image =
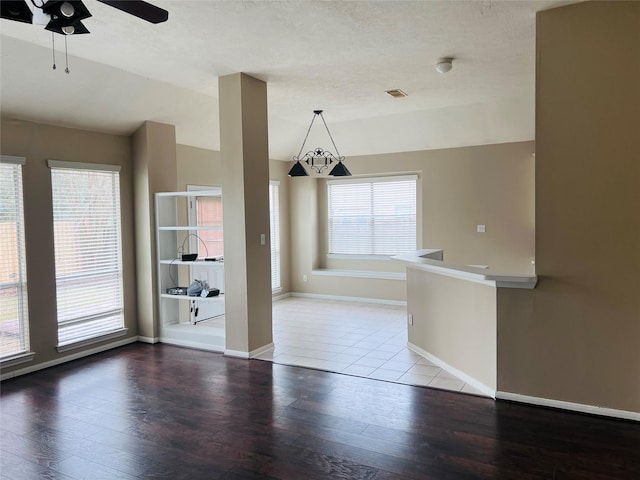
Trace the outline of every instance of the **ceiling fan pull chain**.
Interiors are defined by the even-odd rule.
[[[65,60],[66,64],[65,73],[69,74],[70,72],[68,65],[68,60],[67,41],[67,36],[65,36]]]
[[[53,64],[52,69],[54,70],[56,69],[55,58],[55,38],[53,32],[52,33],[52,48]]]

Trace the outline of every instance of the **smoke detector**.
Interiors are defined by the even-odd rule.
[[[435,69],[440,73],[445,73],[449,72],[452,68],[452,63],[453,59],[451,58],[442,58],[440,59],[439,59],[435,66]]]

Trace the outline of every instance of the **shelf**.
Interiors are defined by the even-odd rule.
[[[206,297],[182,295],[173,295],[164,293],[160,295],[162,298],[166,298],[178,300],[193,300],[209,302],[224,302],[224,293],[217,296],[211,297]]]
[[[202,260],[188,261],[184,261],[176,259],[168,259],[166,260],[160,260],[159,264],[168,265],[186,265],[195,266],[218,267],[224,267],[224,261],[208,261]]]
[[[222,230],[222,227],[216,226],[159,226],[158,229],[160,231],[202,231],[207,230],[209,231]]]

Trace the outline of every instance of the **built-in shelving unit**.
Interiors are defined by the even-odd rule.
[[[200,231],[220,229],[222,227],[202,225],[196,226],[188,224],[188,205],[199,197],[218,195],[214,191],[196,190],[184,192],[164,192],[155,194],[155,203],[159,336],[161,342],[216,351],[224,351],[225,344],[224,331],[224,323],[216,320],[224,317],[224,263],[221,258],[214,261],[202,259],[191,261],[182,261],[181,253],[191,253],[192,239],[197,239]],[[167,294],[167,289],[174,287],[187,287],[195,280],[200,280],[209,287],[219,289],[220,295],[209,297]]]

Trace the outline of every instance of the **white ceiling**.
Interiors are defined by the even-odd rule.
[[[169,21],[155,26],[93,0],[83,0],[93,16],[83,22],[92,34],[67,37],[71,74],[64,74],[64,37],[55,35],[57,70],[52,70],[52,34],[40,26],[1,20],[0,106],[3,116],[118,134],[130,134],[146,120],[175,124],[178,143],[219,150],[217,77],[243,71],[267,82],[268,92],[270,157],[285,160],[297,153],[315,109],[324,109],[324,116],[343,156],[529,140],[534,139],[535,12],[571,2],[565,1],[282,1],[151,1],[169,12]],[[455,68],[447,74],[438,74],[433,67],[438,57],[453,56]],[[396,100],[383,92],[399,87],[409,96]],[[322,129],[313,128],[319,145],[328,148]]]

